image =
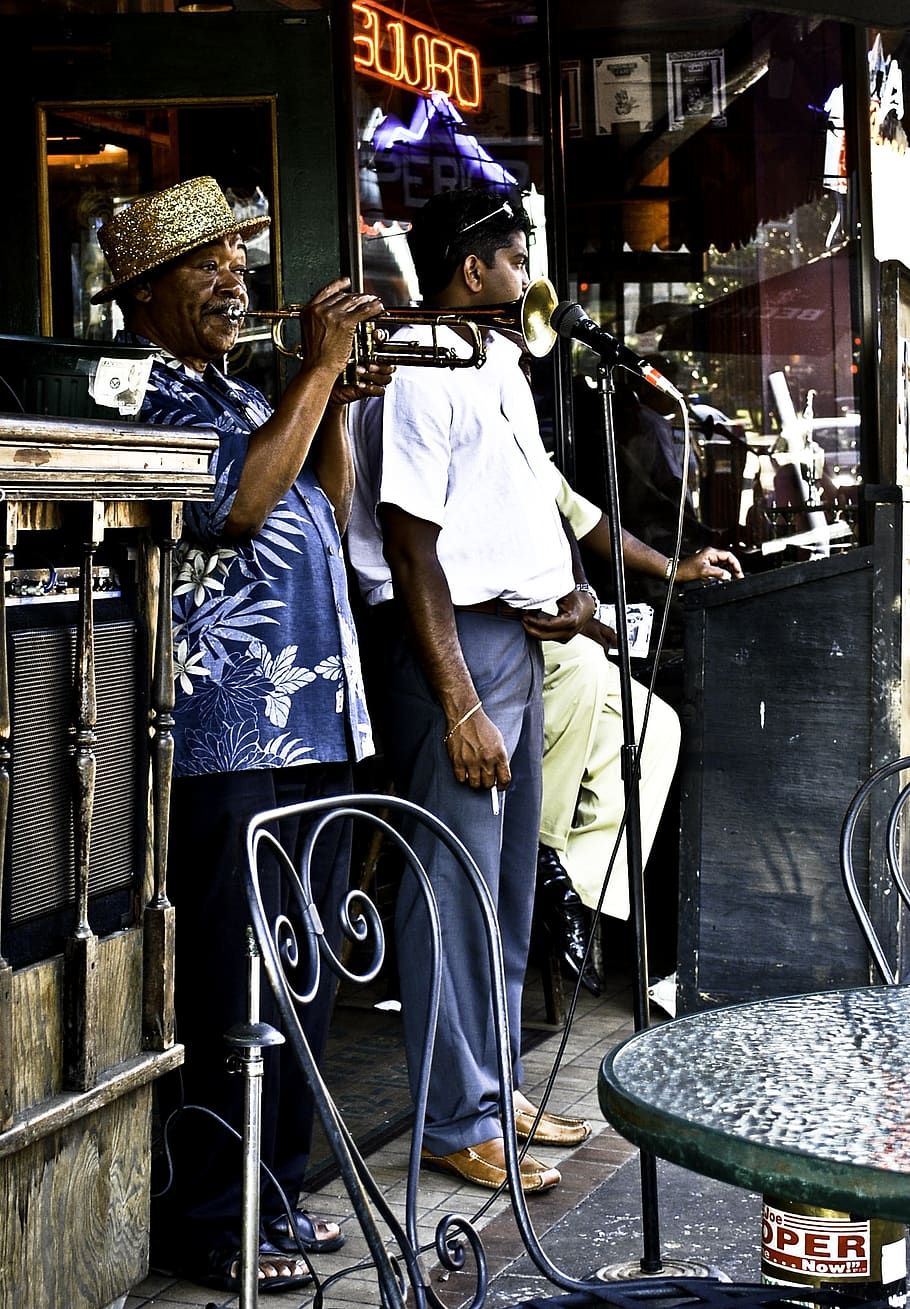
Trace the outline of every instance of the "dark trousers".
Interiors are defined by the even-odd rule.
[[[245,857],[243,842],[247,820],[257,812],[306,800],[351,793],[351,769],[346,763],[174,779],[168,863],[168,892],[176,910],[176,1038],[185,1045],[185,1066],[157,1084],[161,1123],[167,1122],[173,1169],[172,1185],[152,1201],[152,1244],[154,1261],[173,1265],[198,1260],[208,1250],[227,1244],[235,1247],[240,1236],[242,1151],[239,1142],[210,1115],[215,1114],[240,1132],[243,1118],[243,1078],[228,1069],[224,1034],[233,1024],[246,1021],[248,1000],[247,926],[249,918],[242,874]],[[262,1089],[262,1158],[295,1204],[307,1169],[314,1105],[289,1044],[265,1050]],[[343,824],[332,824],[317,844],[312,871],[312,892],[329,940],[338,945],[337,908],[349,885],[350,837]],[[324,967],[319,992],[304,1014],[304,1029],[317,1059],[324,1048],[337,980]],[[269,918],[289,907],[274,865],[263,876],[263,898]],[[296,856],[308,828],[294,818],[276,825],[276,834],[290,855]],[[264,1180],[261,1197],[263,1223],[284,1212],[276,1188]],[[260,1010],[262,1021],[280,1026],[264,971]],[[205,1114],[188,1106],[203,1106]]]

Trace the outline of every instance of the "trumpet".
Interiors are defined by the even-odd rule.
[[[351,383],[356,379],[358,366],[381,363],[398,366],[481,367],[487,358],[483,332],[492,328],[520,335],[525,347],[533,357],[543,357],[552,350],[558,335],[549,322],[557,303],[556,291],[549,279],[541,278],[530,283],[519,300],[474,308],[470,313],[406,307],[385,309],[378,317],[358,323],[349,360],[344,373],[344,381]],[[301,347],[285,340],[286,320],[297,318],[304,306],[300,304],[290,304],[280,309],[228,309],[228,316],[234,319],[260,318],[272,321],[271,337],[276,349],[283,355],[300,359],[304,357]],[[422,324],[431,327],[430,342],[391,340],[392,333],[405,324]],[[440,342],[438,333],[441,327],[461,329],[470,352],[464,353]]]

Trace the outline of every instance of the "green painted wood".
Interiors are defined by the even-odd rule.
[[[18,200],[0,211],[0,286],[0,331],[30,334],[39,332],[38,211],[38,167],[35,120],[37,103],[174,102],[226,101],[252,97],[275,97],[278,216],[279,292],[283,300],[303,300],[338,273],[339,241],[332,46],[327,14],[315,12],[290,16],[268,13],[213,15],[135,15],[2,20],[9,67],[17,68],[21,93],[8,98],[7,131]],[[213,142],[213,153],[223,154],[225,141]]]

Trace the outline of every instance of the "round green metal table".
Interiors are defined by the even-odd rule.
[[[875,986],[769,999],[695,1013],[640,1031],[606,1054],[599,1073],[599,1098],[603,1115],[623,1136],[652,1153],[694,1171],[751,1190],[874,1217],[910,1222],[910,986]]]

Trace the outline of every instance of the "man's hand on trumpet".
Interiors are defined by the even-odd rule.
[[[331,403],[343,405],[372,396],[382,395],[396,369],[394,364],[373,362],[366,364],[356,364],[356,380],[352,382],[345,380],[344,376],[339,378],[332,392]]]
[[[350,278],[338,278],[319,290],[300,310],[300,354],[310,368],[331,370],[332,376],[336,378],[343,373],[351,357],[358,323],[380,316],[383,311],[382,300],[370,294],[350,292]],[[342,387],[346,400],[381,392],[380,376],[388,382],[389,370],[370,366],[358,370],[358,379],[353,387]],[[337,385],[332,397],[338,402],[339,398]]]

